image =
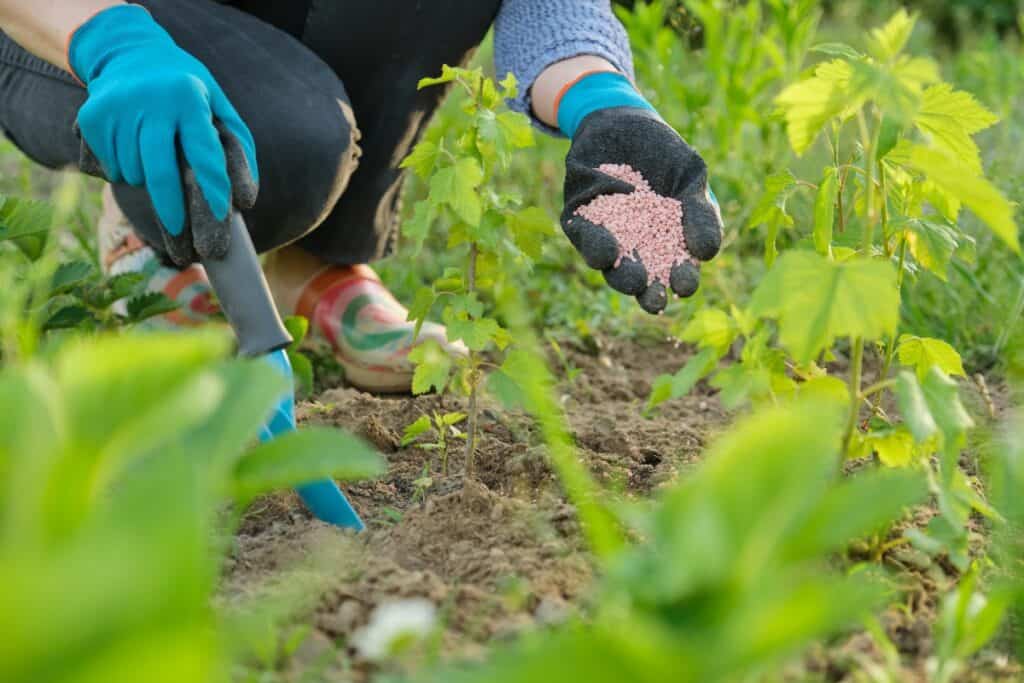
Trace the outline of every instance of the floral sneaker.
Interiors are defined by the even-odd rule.
[[[464,355],[469,352],[461,342],[449,343],[444,326],[426,322],[416,336],[415,324],[407,321],[408,311],[393,296],[370,267],[360,265],[347,267],[331,267],[318,274],[304,288],[295,307],[296,313],[310,320],[312,333],[329,343],[346,372],[346,379],[350,384],[366,391],[384,393],[407,393],[411,391],[414,365],[408,358],[410,351],[425,340],[434,339],[451,355]]]

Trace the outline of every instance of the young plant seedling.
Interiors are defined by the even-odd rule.
[[[494,367],[488,360],[489,354],[508,351],[513,337],[491,313],[491,301],[510,276],[540,255],[545,240],[555,234],[554,220],[537,208],[521,208],[519,197],[498,192],[493,185],[497,175],[508,167],[513,151],[534,145],[533,132],[526,116],[503,109],[505,100],[516,96],[518,86],[511,74],[498,84],[484,76],[481,69],[469,70],[445,66],[440,77],[421,80],[420,88],[453,83],[464,99],[458,115],[432,130],[403,163],[428,185],[428,196],[417,204],[412,219],[406,224],[404,234],[419,249],[434,224],[446,228],[448,250],[461,250],[465,256],[465,266],[448,269],[440,279],[419,291],[408,317],[421,325],[437,304],[450,341],[462,341],[469,350],[467,358],[451,358],[436,342],[426,341],[409,355],[417,365],[413,383],[413,393],[456,391],[468,397],[465,463],[467,477],[473,477],[479,414],[479,396],[489,369]]]

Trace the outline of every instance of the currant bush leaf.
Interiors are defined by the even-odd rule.
[[[955,90],[949,84],[941,83],[928,88],[924,93],[921,105],[914,122],[919,129],[931,137],[933,143],[945,149],[949,154],[968,166],[973,175],[982,174],[982,163],[979,149],[972,136],[998,123],[998,118],[981,104],[969,93]]]
[[[900,364],[915,368],[919,379],[923,382],[933,366],[949,375],[966,376],[959,353],[950,345],[943,340],[931,338],[924,338],[905,334],[900,337],[897,351]]]
[[[815,253],[806,251],[791,251],[782,256],[754,293],[751,308],[757,315],[778,320],[780,341],[799,363],[810,362],[840,337],[879,339],[895,333],[899,320],[899,298],[895,269],[890,262],[858,258],[839,263],[832,262]]]
[[[409,358],[416,366],[413,379],[412,391],[416,395],[426,394],[432,390],[443,392],[448,384],[453,364],[450,357],[436,340],[428,339],[417,345],[409,354]]]

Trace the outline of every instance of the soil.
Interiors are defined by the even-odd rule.
[[[439,607],[445,631],[423,656],[479,658],[490,644],[511,638],[521,630],[561,620],[586,603],[593,576],[573,510],[562,494],[527,417],[484,402],[475,480],[463,481],[462,441],[449,447],[450,476],[442,476],[438,450],[423,448],[427,436],[404,448],[398,446],[403,429],[422,415],[461,409],[453,397],[378,397],[350,388],[334,388],[299,406],[301,423],[337,425],[356,432],[375,444],[388,460],[388,473],[377,481],[344,486],[368,526],[366,534],[339,532],[312,519],[292,493],[263,498],[244,516],[228,566],[224,599],[237,604],[268,591],[302,592],[308,599],[288,620],[305,628],[297,650],[277,652],[271,665],[283,680],[298,680],[315,669],[318,680],[366,681],[375,669],[349,646],[351,636],[367,622],[375,606],[403,598],[425,597]],[[602,341],[598,349],[564,348],[573,379],[563,378],[561,398],[584,460],[602,484],[627,497],[652,495],[697,465],[705,444],[727,426],[730,416],[704,383],[687,397],[665,404],[652,420],[640,415],[655,377],[678,370],[690,354],[667,341]],[[906,681],[924,680],[926,661],[932,650],[932,629],[938,597],[955,582],[955,570],[897,544],[881,554],[903,599],[882,616],[882,624],[904,661]],[[884,662],[884,656],[873,639],[860,632],[815,649],[792,671],[790,680],[851,681],[864,662]],[[1020,680],[1021,670],[998,655],[982,655],[978,676],[962,680]],[[934,512],[924,507],[907,523],[924,526]],[[877,550],[854,547],[847,560],[867,559]],[[975,390],[976,404],[991,405]],[[431,485],[424,489],[422,480],[429,471]]]

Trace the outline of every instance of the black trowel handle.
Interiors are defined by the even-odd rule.
[[[293,341],[283,323],[272,297],[254,246],[242,216],[238,211],[233,210],[230,217],[230,244],[226,256],[221,259],[204,259],[202,263],[223,311],[238,339],[240,354],[249,357],[261,356],[289,345]]]

